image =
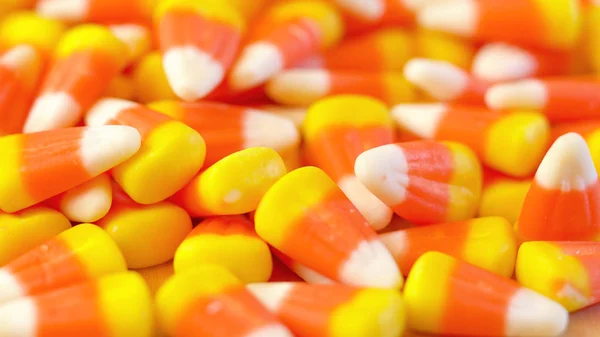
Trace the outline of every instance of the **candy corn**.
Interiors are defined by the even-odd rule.
[[[135,96],[139,102],[144,104],[159,100],[170,99],[176,99],[177,95],[172,90],[163,69],[162,62],[162,58],[160,52],[151,52],[142,57],[133,69],[132,76],[135,88]]]
[[[496,172],[490,173],[491,170],[484,170],[484,182],[479,205],[478,215],[483,217],[492,216],[499,216],[505,218],[511,223],[515,223],[519,216],[526,196],[531,186],[531,179],[516,179]]]
[[[598,261],[600,257],[600,243],[594,242],[548,242],[539,241],[522,243],[518,253],[516,275],[521,284],[560,303],[569,311],[577,310],[600,301],[600,284],[598,284]]]
[[[190,233],[177,249],[174,260],[175,271],[179,272],[201,264],[215,264],[226,268],[239,278],[243,283],[264,282],[268,280],[272,271],[272,258],[267,244],[258,237],[253,228],[253,223],[242,215],[210,218],[203,221]]]
[[[114,99],[105,99],[98,102],[88,113],[86,117],[86,124],[93,126],[111,124],[127,125],[136,128],[142,137],[142,144],[139,152],[127,161],[113,169],[113,177],[131,198],[139,203],[148,204],[159,202],[173,195],[195,176],[203,165],[205,154],[205,144],[203,139],[197,132],[186,125],[136,103],[129,101]],[[161,177],[152,184],[146,182],[157,177]]]
[[[438,252],[428,252],[419,258],[408,276],[404,293],[409,327],[414,330],[429,333],[466,336],[538,336],[543,337],[559,336],[567,326],[569,318],[567,311],[557,303],[533,291],[521,286],[514,281],[492,273]]]
[[[405,326],[405,314],[401,295],[397,290],[389,289],[361,289],[339,284],[331,285],[311,285],[304,283],[256,283],[247,286],[248,290],[295,333],[299,336],[353,336],[358,337],[399,336],[403,334]]]
[[[212,265],[202,265],[176,274],[168,280],[158,292],[156,298],[158,317],[162,327],[170,336],[180,337],[195,336],[217,337],[221,336],[238,337],[264,336],[275,337],[291,337],[292,335],[283,325],[258,302],[235,276],[223,268]]]
[[[460,104],[484,104],[484,99],[485,93],[490,85],[485,81],[477,79],[458,67],[447,62],[422,59],[413,59],[407,63],[404,69],[404,75],[408,81],[424,91],[430,96],[435,99]]]
[[[461,144],[452,142],[418,141],[385,145],[366,151],[357,158],[354,170],[360,182],[377,197],[402,217],[417,224],[427,224],[465,220],[475,215],[480,197],[482,176],[480,163],[472,150]]]
[[[505,277],[510,277],[513,272],[517,249],[516,241],[512,226],[507,220],[499,217],[488,217],[467,220],[459,222],[455,222],[412,228],[380,234],[381,239],[391,252],[404,276],[408,274],[416,260],[427,251],[437,251],[448,254],[462,260]]]
[[[548,122],[543,115],[530,111],[517,111],[511,114],[504,114],[487,110],[482,108],[441,104],[404,104],[396,106],[392,112],[400,128],[425,139],[431,139],[461,142],[470,147],[487,166],[507,174],[517,177],[525,177],[533,173],[542,158],[547,146],[550,130]]]
[[[42,55],[45,65],[50,61],[50,57],[55,47],[67,29],[65,25],[60,21],[40,16],[33,12],[25,11],[11,13],[0,22],[0,47],[8,49],[25,44],[34,47],[38,53]]]
[[[344,194],[324,172],[314,167],[304,167],[291,172],[273,185],[260,202],[255,215],[256,230],[260,237],[289,257],[332,279],[349,285],[392,288],[401,286],[403,280],[392,257],[370,226]],[[297,191],[293,195],[288,191]]]
[[[96,25],[84,25],[74,28],[66,33],[57,46],[54,54],[55,60],[43,84],[39,95],[30,111],[23,130],[27,133],[74,126],[79,122],[84,112],[92,106],[97,99],[101,97],[109,84],[125,64],[127,56],[126,46],[112,34],[108,28]]]
[[[222,159],[207,169],[201,172],[185,187],[174,196],[173,200],[182,207],[192,216],[225,215],[243,214],[255,210],[259,202],[268,189],[287,172],[285,165],[281,157],[272,149],[261,147],[254,147],[234,153]]]
[[[300,140],[296,127],[289,120],[258,110],[219,103],[207,102],[186,103],[174,101],[158,101],[148,106],[153,109],[184,123],[200,133],[206,142],[207,150],[205,162],[205,168],[232,154],[243,149],[255,147],[269,147],[281,153],[297,146]]]
[[[158,265],[173,259],[176,249],[192,229],[192,223],[188,214],[181,208],[167,202],[144,206],[133,206],[120,204],[113,207],[109,213],[96,223],[109,234],[119,247],[129,268],[144,268]]]
[[[8,214],[0,212],[0,266],[3,266],[24,253],[48,240],[71,227],[71,225],[67,218],[60,213],[49,208],[37,206],[12,214]]]
[[[418,22],[421,26],[479,40],[492,40],[524,44],[528,45],[558,49],[565,49],[573,47],[578,41],[581,23],[581,17],[579,1],[575,0],[558,0],[550,2],[539,0],[507,1],[485,0],[472,1],[468,0],[451,0],[449,1],[436,1],[427,6],[418,13]]]
[[[257,23],[258,28],[251,32],[250,43],[244,47],[232,70],[229,81],[234,89],[243,90],[258,86],[282,70],[293,66],[323,49],[336,44],[342,36],[343,27],[339,13],[325,2],[309,0],[293,0],[274,5],[264,16],[261,22]]]
[[[194,1],[188,0],[167,0],[160,4],[155,14],[155,27],[158,32],[160,48],[163,56],[162,60],[166,75],[173,91],[183,100],[192,101],[202,98],[215,89],[225,77],[225,73],[234,60],[245,25],[244,20],[233,6],[224,1],[212,0]]]
[[[7,212],[18,211],[72,188],[112,168],[131,157],[140,148],[140,136],[135,129],[124,126],[101,126],[103,127],[72,128],[28,134],[19,134],[0,138],[0,184],[0,210]]]
[[[546,154],[540,165],[524,202],[517,226],[518,235],[522,241],[543,240],[558,241],[579,240],[597,240],[600,227],[600,183],[586,143],[580,135],[573,133],[569,133],[558,138]]]
[[[11,337],[97,336],[117,337],[121,336],[140,337],[150,337],[152,326],[152,302],[148,288],[141,277],[137,273],[127,272],[103,277],[97,280],[76,284],[37,296],[27,297],[6,303],[0,305],[0,332],[2,336]]]
[[[553,141],[561,136],[570,132],[574,132],[580,134],[586,141],[593,161],[597,171],[600,169],[600,132],[600,120],[587,120],[565,123],[556,124],[552,126],[551,138]]]
[[[556,78],[554,79],[530,79],[513,83],[501,84],[491,87],[486,95],[486,101],[488,106],[493,109],[533,109],[542,111],[551,122],[564,122],[581,120],[600,117],[596,109],[600,102],[600,79],[588,78]]]
[[[68,1],[60,0],[38,0],[36,9],[41,15],[69,22],[119,22],[148,21],[156,5],[161,0],[130,0],[126,1],[114,0],[72,0]]]
[[[67,230],[46,242],[27,252],[0,269],[0,303],[24,296],[36,295],[105,275],[126,270],[125,262],[116,244],[101,228],[90,224],[82,224]]]

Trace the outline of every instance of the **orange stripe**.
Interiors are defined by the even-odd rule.
[[[268,281],[269,282],[303,282],[303,280],[298,276],[289,268],[278,258],[273,258],[273,268],[272,273]]]
[[[183,10],[172,10],[164,15],[160,21],[159,34],[160,47],[163,53],[174,47],[180,47],[192,45],[213,56],[224,68],[228,68],[233,62],[241,40],[241,34],[231,25],[218,21],[205,18],[194,12]]]
[[[469,76],[469,80],[466,87],[460,96],[456,97],[453,102],[458,104],[477,105],[485,105],[485,95],[490,85],[487,81],[482,80],[472,76]]]
[[[566,52],[562,51],[554,51],[531,48],[527,48],[528,54],[534,57],[537,62],[537,68],[531,76],[545,76],[567,74],[574,71],[575,57],[574,52],[570,51]]]
[[[318,272],[333,279],[337,279],[339,269],[361,242],[374,240],[377,236],[371,229],[369,225],[356,208],[347,198],[339,188],[335,188],[319,203],[306,209],[304,216],[296,221],[287,234],[287,238],[282,242],[280,250],[293,259],[299,261]]]
[[[42,93],[65,92],[71,95],[81,106],[84,112],[93,105],[98,98],[103,95],[110,82],[119,72],[119,65],[114,62],[111,57],[97,50],[93,51],[83,51],[74,53],[67,57],[56,60],[46,78],[42,88]]]
[[[378,74],[351,72],[329,72],[330,82],[331,87],[328,96],[347,94],[351,94],[364,95],[376,98],[382,100],[387,103],[391,104],[387,86],[382,75]]]
[[[491,39],[515,42],[538,42],[546,36],[546,28],[540,11],[531,0],[481,0],[476,2],[478,8],[479,17],[476,36],[481,39]]]
[[[355,40],[351,40],[327,52],[324,56],[324,61],[326,68],[346,70],[365,71],[381,71],[386,70],[385,56],[380,48],[380,46],[376,39],[370,37]]]
[[[0,136],[17,133],[21,133],[28,113],[29,108],[33,98],[33,93],[29,91],[19,79],[13,71],[4,67],[0,67]]]
[[[397,26],[411,27],[414,23],[414,13],[403,5],[403,1],[393,0],[386,0],[385,11],[383,16],[379,19],[375,21],[367,20],[352,13],[345,11],[342,12],[345,25],[349,34],[357,34],[387,27],[399,27]]]
[[[116,115],[113,119],[109,120],[107,124],[120,125],[127,125],[137,129],[143,140],[158,126],[173,119],[165,115],[147,108],[141,105],[136,105],[138,106],[123,110]]]
[[[23,141],[21,175],[25,188],[34,200],[41,201],[78,185],[92,178],[83,165],[80,150],[80,141],[85,128],[71,128],[23,135]]]
[[[255,237],[258,237],[254,229],[254,224],[247,219],[242,215],[236,215],[232,216],[223,216],[208,218],[199,223],[188,235],[186,239],[196,236],[206,234],[214,234],[226,236],[231,235],[243,235]]]
[[[600,269],[599,265],[600,259],[600,243],[596,242],[553,242],[553,244],[559,247],[564,253],[574,257],[582,263],[587,272],[591,289],[591,299],[592,303],[600,302],[600,273],[597,271]]]
[[[451,151],[445,145],[436,142],[422,141],[398,144],[403,149],[408,165],[408,173],[409,177],[406,200],[402,203],[391,208],[398,214],[409,220],[414,221],[425,218],[430,219],[438,219],[432,222],[441,222],[445,221],[450,197],[448,185],[452,175],[454,163]]]
[[[33,295],[43,293],[49,290],[61,288],[88,279],[88,277],[85,267],[66,243],[60,239],[54,238],[35,248],[8,264],[6,268],[13,273],[27,293],[29,295]]]
[[[592,240],[598,235],[600,228],[600,183],[596,182],[584,191],[571,191],[549,190],[538,185],[534,180],[526,197],[518,223],[519,235],[525,240],[547,240],[551,241],[572,240]]]
[[[343,285],[310,285],[303,283],[297,283],[292,289],[285,298],[277,315],[279,319],[299,336],[322,337],[328,337],[332,335],[329,329],[329,323],[332,313],[338,306],[351,300],[357,293],[358,289]]]
[[[197,300],[189,306],[177,325],[175,335],[179,337],[195,337],[199,336],[212,337],[228,336],[229,337],[243,337],[255,330],[268,325],[277,323],[276,319],[244,288],[237,288],[223,293],[205,297]]]
[[[98,289],[94,283],[84,283],[79,285],[54,291],[35,298],[35,302],[38,310],[37,315],[37,337],[79,337],[83,335],[87,337],[110,337],[111,335],[103,319],[103,314],[98,303]]]
[[[121,0],[88,0],[88,9],[86,19],[86,21],[117,22],[121,22],[126,21],[126,22],[149,19],[148,14],[151,14],[151,8],[145,9],[142,4],[147,0],[129,0],[125,1]]]
[[[312,20],[305,18],[300,18],[283,23],[271,30],[269,34],[260,39],[262,42],[271,43],[277,46],[282,54],[284,61],[284,67],[291,67],[311,56],[320,50],[322,35],[318,26]]]
[[[574,120],[590,119],[597,118],[600,107],[600,82],[596,80],[580,79],[557,79],[555,80],[545,80],[543,81],[547,90],[548,101],[543,111],[551,122],[556,122]]]
[[[345,176],[354,174],[354,163],[357,157],[365,151],[383,145],[393,143],[394,139],[394,135],[391,129],[383,127],[365,127],[359,128],[339,126],[331,126],[319,133],[314,141],[306,144],[312,161],[329,175],[333,180],[337,181]]]
[[[488,128],[495,122],[501,118],[501,113],[477,107],[456,106],[450,105],[447,112],[440,122],[435,138],[439,140],[444,140],[461,142],[469,147],[481,158],[485,157],[486,136]]]
[[[583,137],[587,137],[591,133],[600,129],[600,120],[596,119],[597,120],[592,120],[578,121],[566,123],[557,124],[552,126],[551,135],[551,144],[559,137],[567,133],[571,132],[575,132],[579,134]]]
[[[511,298],[519,288],[518,283],[506,279],[464,262],[459,262],[453,271],[448,288],[448,296],[446,304],[446,313],[441,324],[441,333],[446,334],[505,336],[505,324],[507,311]]]
[[[209,210],[204,207],[204,200],[200,197],[198,191],[197,193],[198,185],[197,180],[203,172],[202,170],[194,179],[183,188],[170,198],[170,201],[183,208],[193,217],[207,216],[211,216],[216,215]]]

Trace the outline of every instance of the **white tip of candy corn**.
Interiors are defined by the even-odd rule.
[[[423,9],[427,6],[439,1],[445,1],[443,0],[402,0],[402,2],[406,8],[410,9],[414,11],[419,11]]]
[[[328,94],[331,87],[331,80],[329,75],[326,71],[318,69],[296,69],[282,72],[272,78],[267,84],[265,89],[269,97],[276,102],[286,105],[297,106],[307,106]]]
[[[12,273],[5,269],[0,269],[0,304],[18,297],[24,296],[25,290],[21,286],[18,279],[13,276]]]
[[[336,0],[339,6],[343,8],[356,15],[365,19],[374,21],[382,17],[385,11],[385,4],[383,0]]]
[[[258,283],[248,284],[247,288],[269,311],[274,312],[278,312],[286,298],[293,289],[294,283],[282,282],[276,282],[274,283]]]
[[[87,126],[97,126],[109,124],[111,120],[115,119],[119,114],[120,112],[137,106],[137,103],[121,99],[107,98],[99,101],[90,109],[86,115],[85,121]]]
[[[442,103],[427,103],[425,104],[400,104],[393,107],[392,112],[393,117],[399,127],[425,139],[433,139],[437,131],[439,125],[447,110],[447,106]]]
[[[112,198],[111,189],[107,188],[103,185],[90,186],[84,183],[84,186],[78,186],[68,191],[64,196],[61,202],[61,211],[69,220],[77,222],[85,222],[90,223],[98,220],[108,213],[112,204]],[[97,179],[104,178],[99,176]]]
[[[6,67],[10,68],[14,70],[19,70],[23,69],[36,67],[37,69],[40,60],[40,56],[36,49],[29,45],[22,44],[24,45],[18,45],[10,49],[3,54],[0,58],[0,64]]]
[[[529,289],[523,288],[514,294],[509,304],[507,315],[505,335],[519,337],[533,336],[546,337],[559,336],[567,327],[569,318],[568,313],[561,305]]]
[[[230,85],[237,90],[244,90],[252,88],[264,83],[273,76],[279,72],[284,68],[284,58],[278,47],[270,43],[259,42],[247,46],[243,51],[238,61],[234,66],[229,79]]]
[[[425,59],[412,59],[404,67],[404,77],[413,84],[426,92],[433,98],[444,101],[455,99],[463,93],[469,81],[468,75],[461,69],[447,62]]]
[[[478,6],[475,0],[448,0],[446,1],[437,1],[430,4],[418,13],[417,19],[419,24],[426,28],[442,31],[462,36],[469,37],[473,35],[476,29],[478,18]]]
[[[548,98],[545,85],[539,80],[532,79],[509,83],[495,85],[488,90],[485,96],[485,101],[489,108],[498,110],[509,109],[542,109],[546,104]]]
[[[401,148],[394,144],[390,144],[367,150],[356,158],[354,170],[357,177],[374,195],[387,205],[391,206],[400,204],[406,199],[407,187],[409,182],[407,173],[408,171],[408,165],[407,160]]]
[[[589,186],[597,182],[598,176],[587,145],[585,141],[579,134],[573,133],[567,133],[557,139],[548,151],[542,161],[536,173],[535,180],[537,184],[549,189],[567,191],[576,190],[583,191]]]
[[[69,94],[61,92],[43,94],[36,99],[30,111],[24,127],[24,133],[30,133],[74,126],[78,123],[81,116],[81,107]]]
[[[89,0],[39,0],[36,9],[40,15],[51,18],[69,21],[80,21],[85,18],[89,10]]]
[[[81,141],[81,151],[84,167],[92,177],[109,170],[133,156],[139,150],[141,142],[141,136],[137,130],[129,126],[109,125],[107,126],[94,126],[86,128]]]
[[[292,333],[282,324],[271,324],[266,326],[259,328],[244,336],[246,337],[293,337]]]
[[[394,212],[384,203],[380,200],[354,175],[347,175],[338,181],[338,185],[351,202],[352,202],[367,221],[376,231],[384,228],[390,223]]]
[[[491,43],[484,46],[478,51],[473,60],[472,69],[473,74],[477,77],[492,82],[509,81],[523,79],[532,76],[535,72],[537,68],[537,63],[534,57],[521,48],[504,43]]]
[[[339,279],[344,284],[362,287],[389,288],[398,288],[402,286],[403,278],[399,271],[395,261],[383,243],[378,241],[364,241],[359,244],[352,253],[350,257],[345,261],[340,270]]]
[[[37,336],[37,322],[38,312],[36,304],[34,300],[30,298],[22,298],[6,303],[0,305],[0,336],[6,336],[33,337]]]
[[[288,149],[297,145],[301,139],[299,133],[293,122],[287,118],[279,116],[274,114],[252,109],[248,109],[243,121],[244,125],[243,129],[245,142],[244,145],[245,148],[256,147],[268,147],[278,151]]]
[[[163,56],[163,66],[170,85],[176,95],[186,101],[194,101],[204,97],[214,90],[222,81],[225,75],[225,70],[222,65],[208,54],[193,46],[170,48]]]

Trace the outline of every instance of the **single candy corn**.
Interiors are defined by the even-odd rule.
[[[48,17],[58,19],[69,22],[100,22],[104,23],[109,22],[131,22],[148,21],[150,20],[154,9],[161,0],[130,0],[126,1],[114,0],[72,0],[68,1],[60,0],[38,0],[36,9],[39,14]]]
[[[454,65],[447,62],[416,58],[407,63],[404,69],[404,77],[411,83],[429,95],[432,99],[460,104],[476,104],[480,105],[484,104],[484,96],[490,84],[471,75],[464,70]]]
[[[270,187],[287,172],[285,165],[281,157],[273,149],[262,147],[253,147],[232,154],[220,160],[205,170],[201,172],[185,187],[174,196],[173,200],[194,217],[213,215],[228,215],[243,214],[255,210],[260,200]]]
[[[382,145],[392,143],[394,139],[394,133],[388,110],[380,101],[365,96],[341,95],[318,101],[308,109],[303,128],[307,154],[310,158],[311,163],[321,168],[333,179],[370,224],[376,229],[382,229],[391,221],[392,211],[360,182],[354,174],[354,162],[359,155],[366,150]]]
[[[527,48],[505,43],[490,43],[483,46],[477,53],[473,60],[472,69],[473,74],[479,78],[493,82],[517,80],[538,76],[564,75],[575,71],[575,66],[573,52],[547,50],[529,47]]]
[[[114,36],[121,40],[126,45],[128,52],[127,64],[131,64],[139,59],[144,55],[151,50],[152,44],[152,39],[150,30],[143,25],[137,24],[116,24],[108,26],[110,29]]]
[[[112,194],[111,179],[108,174],[102,174],[84,183],[73,188],[50,199],[44,203],[48,205],[64,214],[70,221],[77,222],[94,222],[100,219],[106,215],[110,209],[112,204]]]
[[[453,222],[412,228],[380,234],[380,238],[394,257],[403,274],[407,276],[415,262],[420,256],[429,251],[438,251],[455,257],[464,261],[502,276],[511,277],[513,273],[517,249],[516,239],[511,223],[500,217],[487,217],[467,220],[459,222]]]
[[[173,91],[183,100],[192,101],[205,97],[219,85],[225,77],[225,73],[233,62],[245,28],[244,20],[234,7],[224,1],[212,0],[193,1],[189,0],[166,0],[160,5],[155,13],[155,27],[158,32],[160,48],[163,56],[162,60],[166,75]]]
[[[41,295],[21,298],[7,303],[0,304],[0,330],[2,336],[11,337],[97,336],[116,337],[124,336],[137,337],[150,337],[153,323],[152,310],[152,300],[147,286],[144,281],[136,272],[124,272],[85,282],[76,284]]]
[[[103,127],[74,128],[55,130],[30,134],[19,134],[0,138],[0,189],[0,210],[10,213],[21,210],[79,185],[112,168],[126,160],[137,152],[140,146],[140,135],[134,128],[122,126],[101,126]]]
[[[416,32],[416,54],[422,58],[440,61],[444,61],[452,64],[462,69],[468,70],[471,65],[476,49],[476,45],[463,38],[451,34],[427,29],[420,27]],[[413,0],[404,0],[407,1],[415,1]]]
[[[550,122],[564,122],[582,120],[600,117],[597,106],[600,106],[600,79],[592,78],[580,78],[559,77],[546,79],[531,79],[510,83],[496,85],[490,88],[486,95],[486,102],[489,108],[501,110],[516,109],[530,109],[539,110],[545,114]]]
[[[34,12],[23,11],[14,12],[4,18],[0,24],[0,48],[6,49],[25,44],[34,47],[38,53],[42,55],[45,66],[49,63],[51,56],[56,46],[67,29],[65,25],[60,21],[40,16]]]
[[[505,114],[473,106],[460,106],[434,103],[436,104],[405,104],[396,106],[392,111],[393,116],[401,129],[424,139],[431,139],[461,142],[470,147],[484,163],[491,168],[516,177],[526,177],[534,172],[541,160],[547,148],[550,130],[549,123],[543,115],[532,111],[515,111],[515,113]]]
[[[574,132],[580,134],[586,141],[593,161],[597,171],[600,169],[600,119],[593,120],[587,120],[565,123],[556,124],[552,126],[551,138],[553,142],[559,137],[570,132]]]
[[[175,101],[160,101],[148,105],[152,109],[158,111],[186,124],[201,134],[206,143],[207,151],[205,162],[205,168],[230,155],[241,150],[254,147],[269,147],[281,153],[292,148],[296,148],[300,141],[299,134],[295,126],[287,119],[255,109],[212,102],[201,102],[187,103]]]
[[[67,230],[53,238],[27,252],[0,269],[0,303],[24,296],[36,295],[105,275],[126,270],[125,260],[114,241],[100,228],[91,224],[82,224]]]
[[[158,100],[177,99],[177,95],[172,90],[164,71],[162,64],[162,55],[158,52],[151,52],[142,57],[134,67],[132,72],[132,76],[135,88],[135,98],[141,103],[146,104]]]
[[[189,337],[194,336],[217,337],[225,336],[232,337],[250,337],[254,336],[277,337],[292,337],[291,333],[270,313],[251,294],[244,286],[242,282],[224,268],[213,265],[202,265],[176,274],[168,280],[158,292],[156,298],[157,315],[161,326],[168,335],[176,337]]]
[[[65,34],[57,46],[54,54],[55,60],[30,111],[24,129],[27,133],[74,126],[78,123],[83,115],[104,93],[109,84],[125,64],[128,53],[125,45],[113,35],[108,28],[96,25],[82,25],[74,28]]]
[[[291,283],[257,283],[247,285],[248,290],[298,336],[312,336],[335,337],[347,336],[362,337],[382,337],[386,336],[395,337],[402,336],[405,329],[405,312],[401,295],[396,289],[362,289],[340,284],[322,285],[312,285],[304,283]]]
[[[42,55],[32,46],[23,44],[15,46],[0,55],[0,136],[18,133],[21,133],[32,101],[43,69],[43,62]]]
[[[12,214],[8,214],[0,212],[0,266],[3,266],[24,253],[57,235],[71,227],[71,225],[67,218],[60,213],[45,207],[37,206]]]
[[[349,71],[333,71],[321,69],[295,69],[282,72],[272,78],[266,85],[267,94],[272,100],[280,104],[295,106],[307,106],[321,99],[337,95],[348,94],[364,95],[378,99],[389,105],[412,101],[416,98],[412,85],[400,74],[390,72],[374,73],[368,73]]]
[[[404,292],[404,297],[407,313],[407,323],[412,330],[435,334],[469,336],[531,336],[546,337],[559,336],[567,327],[569,318],[568,312],[557,303],[527,288],[520,286],[518,283],[439,252],[427,252],[419,258],[408,276]]]
[[[285,68],[290,68],[321,50],[337,43],[341,38],[343,31],[343,27],[340,16],[336,9],[324,2],[309,0],[293,0],[274,5],[257,24],[260,28],[250,34],[250,42],[242,51],[232,70],[229,81],[233,88],[240,90],[248,89],[260,85]]]
[[[198,224],[177,249],[174,259],[174,266],[176,273],[201,264],[213,264],[221,266],[227,269],[239,278],[243,283],[264,282],[268,280],[272,271],[272,258],[267,244],[259,238],[254,229],[254,224],[242,215],[209,218]]]
[[[97,222],[111,237],[119,247],[129,268],[144,268],[158,265],[173,259],[177,248],[192,229],[192,223],[190,217],[183,209],[167,202],[155,203],[157,204],[133,206],[118,204],[103,218]]]
[[[600,284],[598,280],[598,261],[600,261],[600,242],[555,242],[533,241],[523,243],[519,250],[516,271],[517,280],[523,285],[561,304],[568,310],[572,312],[590,305],[600,302]]]
[[[141,204],[150,204],[162,201],[171,196],[186,185],[198,172],[203,164],[206,151],[203,138],[196,131],[184,124],[134,102],[116,99],[103,99],[91,108],[86,117],[86,124],[92,126],[114,124],[126,125],[136,128],[142,138],[142,144],[139,152],[130,159],[113,169],[113,177],[131,198]],[[153,179],[152,185],[147,183]]]
[[[274,260],[276,259],[280,261],[303,280],[308,283],[315,284],[331,284],[336,282],[325,276],[300,263],[291,259],[287,256],[276,249],[271,247],[272,254],[276,257]]]
[[[473,152],[467,147],[459,143],[427,141],[410,142],[385,145],[366,151],[356,159],[354,171],[360,182],[378,198],[402,217],[416,224],[427,224],[465,220],[473,217],[476,213],[480,197],[482,180],[481,164]]]
[[[525,198],[531,186],[531,179],[516,179],[497,172],[491,173],[489,169],[484,171],[484,180],[478,212],[478,215],[483,217],[494,216],[499,216],[504,218],[514,224],[517,220],[521,211]]]
[[[538,169],[524,203],[517,225],[517,231],[520,239],[524,241],[546,240],[553,241],[593,241],[599,239],[600,225],[600,184],[598,180],[598,176],[585,141],[579,134],[569,133],[558,138],[547,152]]]
[[[323,275],[337,281],[350,285],[370,287],[397,288],[401,286],[403,279],[392,257],[365,219],[332,180],[320,169],[313,167],[304,167],[291,172],[279,180],[265,195],[258,206],[255,216],[256,232],[268,243],[286,255]],[[296,191],[291,195],[288,191]]]
[[[578,42],[581,25],[581,17],[579,1],[575,0],[558,0],[550,2],[542,0],[507,1],[485,0],[473,1],[467,0],[435,1],[418,13],[418,22],[421,26],[479,40],[495,40],[556,49],[568,49],[572,47]]]

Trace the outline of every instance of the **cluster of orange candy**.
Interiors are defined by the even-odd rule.
[[[600,302],[600,185],[596,168],[600,168],[600,80],[593,75],[600,70],[600,1],[588,0],[5,0],[0,2],[0,337],[144,337],[164,335],[178,337],[397,337],[410,333],[470,336],[559,337],[569,326],[570,313]]]

